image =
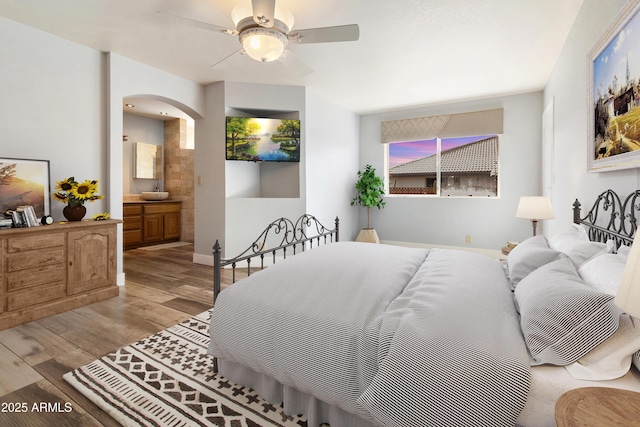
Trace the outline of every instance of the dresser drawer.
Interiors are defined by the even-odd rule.
[[[40,266],[35,268],[7,274],[6,280],[7,286],[7,291],[12,292],[18,290],[45,284],[59,282],[64,282],[66,278],[66,270],[64,264],[52,264],[54,265]]]
[[[24,290],[7,293],[7,310],[14,310],[61,298],[65,296],[65,290],[64,281],[57,282],[39,286],[36,288],[31,288]]]
[[[60,265],[65,266],[65,252],[64,247],[59,247],[27,252],[8,254],[6,261],[6,272],[9,273],[28,269],[37,268],[41,266],[52,265]]]
[[[14,237],[7,239],[7,252],[11,253],[34,250],[35,249],[50,248],[59,246],[60,247],[64,246],[65,242],[65,233],[53,233],[51,234],[46,234],[28,237]]]

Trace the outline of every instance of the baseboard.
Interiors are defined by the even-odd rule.
[[[500,250],[496,250],[481,248],[467,247],[453,246],[432,244],[411,242],[395,241],[382,240],[381,243],[386,244],[400,246],[410,247],[431,249],[436,248],[446,249],[461,250],[484,254],[493,258],[500,259],[504,259],[507,257]]]
[[[213,267],[214,263],[214,260],[213,255],[207,255],[194,253],[193,256],[193,263],[204,265],[211,266]]]

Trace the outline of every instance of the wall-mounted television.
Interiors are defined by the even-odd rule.
[[[226,121],[226,160],[263,161],[286,162],[300,162],[300,120],[294,119],[282,119],[255,117],[237,117],[227,116]]]

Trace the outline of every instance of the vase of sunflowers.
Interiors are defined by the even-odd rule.
[[[76,182],[73,176],[57,182],[56,191],[52,196],[55,200],[68,204],[63,209],[63,214],[68,221],[79,221],[83,219],[86,214],[86,208],[83,204],[87,201],[94,201],[104,198],[97,194],[98,188],[98,180],[87,180],[83,182]]]

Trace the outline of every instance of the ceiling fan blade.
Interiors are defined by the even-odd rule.
[[[269,28],[273,27],[274,23],[275,5],[275,0],[252,0],[253,19],[260,26]]]
[[[289,50],[285,50],[279,61],[288,68],[290,69],[299,76],[302,77],[313,73],[313,70],[308,66]]]
[[[346,41],[355,41],[359,39],[359,26],[356,24],[309,29],[295,30],[288,34],[289,41],[297,43],[302,43],[306,44],[311,43],[339,42]]]
[[[243,51],[243,49],[239,49],[228,55],[219,61],[214,64],[209,68],[213,69],[214,68],[226,60],[235,55],[238,53],[242,53]]]
[[[186,25],[207,30],[216,32],[220,32],[224,34],[231,35],[238,35],[237,31],[213,24],[208,23],[181,16],[168,13],[167,12],[157,11],[156,16],[167,21],[180,23]]]

